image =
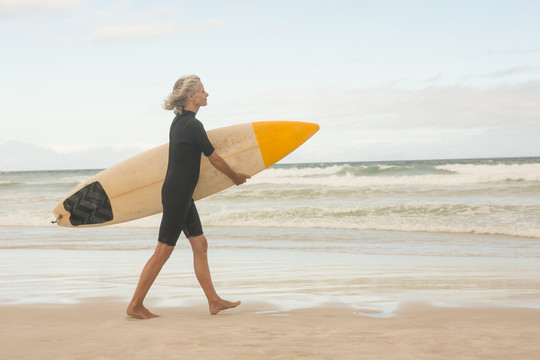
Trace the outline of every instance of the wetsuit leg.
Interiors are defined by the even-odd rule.
[[[184,228],[183,229],[186,238],[189,238],[199,236],[203,234],[202,226],[198,212],[193,200],[192,198],[190,206],[188,210]]]
[[[158,241],[171,246],[175,246],[182,230],[184,228],[188,212],[191,205],[190,200],[186,201],[181,201],[169,203],[165,202],[163,204],[163,213],[158,237]]]

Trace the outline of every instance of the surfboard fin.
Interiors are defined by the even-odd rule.
[[[62,214],[58,214],[58,215],[55,220],[51,221],[52,224],[55,224],[59,222],[59,219],[60,221],[63,217],[63,215]]]

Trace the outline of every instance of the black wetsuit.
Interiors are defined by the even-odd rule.
[[[214,148],[208,138],[202,123],[196,119],[194,112],[184,110],[182,114],[175,117],[170,127],[169,157],[167,171],[162,189],[163,214],[159,232],[158,241],[168,245],[175,246],[181,231],[189,238],[203,234],[200,219],[192,197],[199,178],[201,156],[203,152],[207,157],[213,153]]]

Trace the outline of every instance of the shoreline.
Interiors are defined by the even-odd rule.
[[[225,311],[215,316],[209,315],[206,304],[178,307],[157,307],[153,308],[162,318],[147,320],[135,320],[124,315],[125,303],[110,298],[95,299],[72,305],[44,304],[0,306],[1,324],[0,348],[3,358],[10,359],[144,359],[149,358],[172,359],[185,358],[208,359],[338,359],[435,359],[506,359],[510,358],[537,359],[540,347],[537,335],[540,331],[540,309],[492,307],[448,308],[416,303],[403,305],[390,317],[379,317],[370,310],[356,309],[337,303],[316,307],[291,310],[276,309],[273,305],[265,303],[246,303],[235,309]]]
[[[438,306],[481,306],[538,307],[540,296],[540,280],[535,275],[540,269],[538,241],[492,236],[472,236],[373,231],[366,232],[289,229],[272,229],[261,232],[256,228],[209,228],[209,257],[216,289],[228,300],[265,301],[289,308],[304,308],[336,301],[358,307],[367,307],[389,312],[410,301],[423,301]],[[149,231],[104,228],[100,231],[78,233],[69,231],[36,233],[31,229],[10,233],[12,238],[2,240],[0,256],[0,279],[5,286],[0,293],[0,304],[76,303],[87,298],[115,297],[129,300],[136,286],[141,269],[152,253],[155,242],[147,240]],[[156,280],[148,299],[158,306],[195,305],[204,296],[193,272],[192,254],[188,244],[183,240]]]

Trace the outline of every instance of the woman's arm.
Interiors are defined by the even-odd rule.
[[[232,180],[237,186],[245,183],[247,179],[250,179],[250,176],[243,174],[235,172],[221,156],[216,152],[218,151],[213,151],[211,155],[207,157],[213,166]]]

